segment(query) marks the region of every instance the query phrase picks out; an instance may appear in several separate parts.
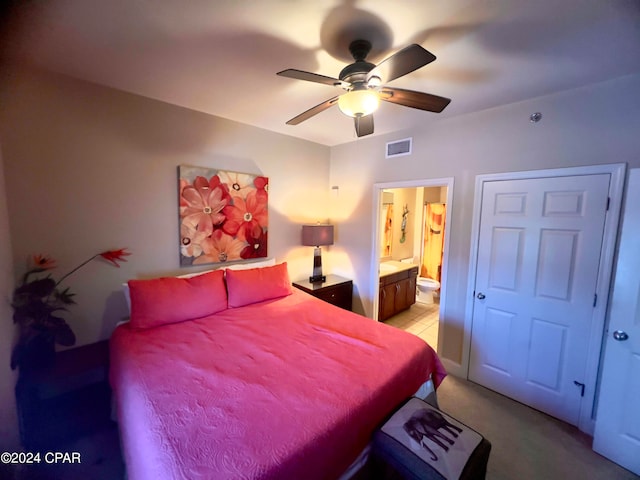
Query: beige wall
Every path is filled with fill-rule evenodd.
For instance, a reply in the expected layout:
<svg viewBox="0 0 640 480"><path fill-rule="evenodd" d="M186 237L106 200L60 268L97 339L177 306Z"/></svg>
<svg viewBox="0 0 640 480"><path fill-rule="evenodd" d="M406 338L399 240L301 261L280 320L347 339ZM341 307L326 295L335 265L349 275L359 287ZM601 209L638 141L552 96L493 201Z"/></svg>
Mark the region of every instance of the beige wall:
<svg viewBox="0 0 640 480"><path fill-rule="evenodd" d="M2 152L0 147L0 233L0 289L0 421L0 451L15 450L19 444L17 413L16 415L14 388L16 380L16 373L10 369L10 360L11 348L15 335L15 330L12 320L12 312L10 304L14 284L9 226L3 170Z"/></svg>
<svg viewBox="0 0 640 480"><path fill-rule="evenodd" d="M424 203L446 203L447 190L446 187L424 187Z"/></svg>
<svg viewBox="0 0 640 480"><path fill-rule="evenodd" d="M128 314L120 286L126 279L197 271L179 268L177 190L177 166L181 164L204 166L265 175L270 178L269 256L288 261L292 279L309 276L312 264L312 251L300 245L300 224L326 220L328 216L329 174L329 148L323 146L130 94L61 76L30 71L14 73L11 84L4 86L0 100L0 136L4 150L4 163L14 265L13 278L23 272L25 259L33 253L48 253L58 260L60 266L55 271L59 276L95 253L113 248L126 247L133 253L120 269L97 261L92 262L64 282L76 293L77 303L68 314L69 322L76 333L79 345L107 338L117 322ZM330 247L325 250L327 270L332 266Z"/></svg>
<svg viewBox="0 0 640 480"><path fill-rule="evenodd" d="M333 211L332 215L341 231L343 240L339 246L349 260L341 273L353 278L363 312L371 317L375 292L369 274L372 257L373 187L375 183L454 177L453 202L449 205L452 220L448 227L450 238L446 301L443 310L444 345L439 353L454 367L462 357L462 344L469 269L469 256L475 177L481 174L624 162L635 167L640 166L640 75L624 77L600 84L472 114L432 122L418 128L365 139L331 148L330 182L341 189L341 209ZM384 155L386 142L413 136L413 154L389 162ZM537 110L543 113L543 120L536 124L530 123L529 115Z"/></svg>

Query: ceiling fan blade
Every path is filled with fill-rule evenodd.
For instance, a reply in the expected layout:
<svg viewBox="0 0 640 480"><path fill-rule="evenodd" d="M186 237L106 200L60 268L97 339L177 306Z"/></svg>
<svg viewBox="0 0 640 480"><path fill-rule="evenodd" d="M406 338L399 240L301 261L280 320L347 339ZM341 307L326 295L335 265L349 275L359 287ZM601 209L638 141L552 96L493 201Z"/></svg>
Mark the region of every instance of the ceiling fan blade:
<svg viewBox="0 0 640 480"><path fill-rule="evenodd" d="M431 94L409 90L388 87L384 87L379 91L379 96L381 100L418 109L439 113L443 111L446 106L451 102L451 99Z"/></svg>
<svg viewBox="0 0 640 480"><path fill-rule="evenodd" d="M277 75L294 79L303 80L333 86L345 88L351 85L347 82L344 82L338 79L322 75L295 69L287 69L277 73Z"/></svg>
<svg viewBox="0 0 640 480"><path fill-rule="evenodd" d="M355 117L354 118L355 132L356 130L357 137L361 137L374 133L374 125L373 116L374 115L370 114L365 116Z"/></svg>
<svg viewBox="0 0 640 480"><path fill-rule="evenodd" d="M317 105L293 118L286 122L286 124L291 125L296 125L329 108L337 103L339 96L336 96L322 103Z"/></svg>
<svg viewBox="0 0 640 480"><path fill-rule="evenodd" d="M403 76L437 59L433 54L417 44L413 44L406 47L384 60L369 72L367 76L367 80L375 76L379 77L383 84Z"/></svg>

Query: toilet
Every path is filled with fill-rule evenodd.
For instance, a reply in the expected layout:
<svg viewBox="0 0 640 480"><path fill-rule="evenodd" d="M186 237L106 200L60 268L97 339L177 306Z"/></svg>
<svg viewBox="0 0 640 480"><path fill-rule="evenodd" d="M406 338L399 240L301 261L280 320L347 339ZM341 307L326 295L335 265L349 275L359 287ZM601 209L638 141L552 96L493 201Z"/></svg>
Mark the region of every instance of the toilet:
<svg viewBox="0 0 640 480"><path fill-rule="evenodd" d="M440 288L440 283L436 280L425 277L418 277L417 282L417 286L418 294L416 300L419 302L427 304L434 304L434 292Z"/></svg>
<svg viewBox="0 0 640 480"><path fill-rule="evenodd" d="M416 301L427 304L434 304L434 292L440 288L440 282L430 278L424 277L417 277L417 292ZM416 264L414 257L410 257L399 260L403 263Z"/></svg>

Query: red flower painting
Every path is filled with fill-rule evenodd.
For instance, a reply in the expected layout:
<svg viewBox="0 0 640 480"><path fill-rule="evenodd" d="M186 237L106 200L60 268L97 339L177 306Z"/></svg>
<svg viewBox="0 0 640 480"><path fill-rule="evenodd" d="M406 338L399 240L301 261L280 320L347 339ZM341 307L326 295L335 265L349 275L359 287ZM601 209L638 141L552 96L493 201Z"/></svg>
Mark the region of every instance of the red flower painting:
<svg viewBox="0 0 640 480"><path fill-rule="evenodd" d="M218 176L215 175L208 179L199 175L193 182L193 184L184 186L181 190L180 212L181 218L185 219L191 224L198 225L200 231L205 231L210 235L213 231L214 226L219 226L226 220L222 210L230 203L231 199L227 186L221 183Z"/></svg>
<svg viewBox="0 0 640 480"><path fill-rule="evenodd" d="M254 175L199 167L179 166L180 257L182 266L227 262L249 258L267 257L268 205L268 178L260 175Z"/></svg>
<svg viewBox="0 0 640 480"><path fill-rule="evenodd" d="M240 257L244 259L267 257L267 240L268 232L264 231L260 228L256 228L247 234L246 242L247 244L240 253Z"/></svg>
<svg viewBox="0 0 640 480"><path fill-rule="evenodd" d="M255 228L266 229L268 222L267 197L258 197L255 190L248 193L246 198L235 197L232 205L225 207L223 211L226 218L222 228L228 234L246 241L247 233L252 232Z"/></svg>

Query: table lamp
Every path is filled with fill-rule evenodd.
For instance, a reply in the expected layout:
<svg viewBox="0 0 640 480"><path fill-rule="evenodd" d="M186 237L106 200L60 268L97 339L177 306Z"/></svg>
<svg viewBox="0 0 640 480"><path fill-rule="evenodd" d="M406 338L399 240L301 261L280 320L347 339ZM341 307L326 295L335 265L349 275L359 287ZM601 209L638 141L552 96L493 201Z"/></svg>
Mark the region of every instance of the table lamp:
<svg viewBox="0 0 640 480"><path fill-rule="evenodd" d="M309 279L310 283L322 282L326 281L326 277L322 273L321 246L330 245L334 244L334 226L326 224L317 224L313 225L302 225L302 245L307 246L314 246L314 258L313 275Z"/></svg>

